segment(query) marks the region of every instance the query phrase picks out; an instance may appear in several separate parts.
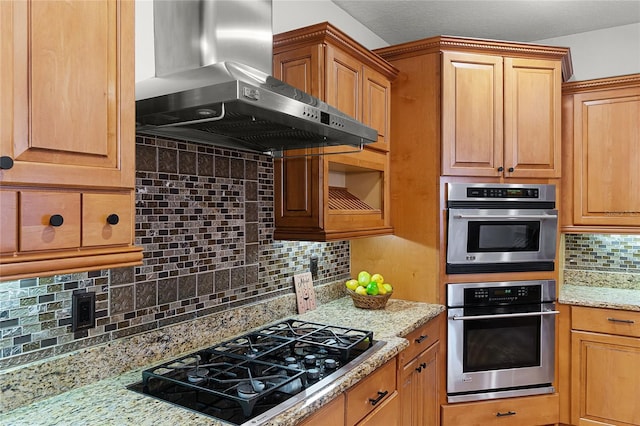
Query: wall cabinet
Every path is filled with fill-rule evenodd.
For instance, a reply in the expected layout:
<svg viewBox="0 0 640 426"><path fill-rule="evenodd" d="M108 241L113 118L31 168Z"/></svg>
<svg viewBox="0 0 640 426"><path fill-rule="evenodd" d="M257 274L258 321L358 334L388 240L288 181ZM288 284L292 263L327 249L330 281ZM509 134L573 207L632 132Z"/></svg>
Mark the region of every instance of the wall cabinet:
<svg viewBox="0 0 640 426"><path fill-rule="evenodd" d="M640 313L636 312L580 307L571 307L571 415L572 425L640 425L640 407L637 402L637 396L640 392L640 377L637 373L637 368L640 363Z"/></svg>
<svg viewBox="0 0 640 426"><path fill-rule="evenodd" d="M131 1L58 2L10 1L0 3L0 26L2 30L3 49L0 55L0 89L3 94L0 105L0 140L2 204L0 220L4 226L0 248L0 280L12 278L138 264L142 258L141 249L134 247L133 194L135 183L135 124L133 66L134 5Z"/></svg>
<svg viewBox="0 0 640 426"><path fill-rule="evenodd" d="M368 145L359 153L337 154L342 151L353 151L352 147L336 147L284 152L284 158L274 160L275 206L275 224L274 239L285 239L322 241L391 233L389 198L388 153L390 149L390 85L397 72L393 67L358 44L339 30L326 22L274 36L274 76L319 98L377 130L379 135L377 141Z"/></svg>
<svg viewBox="0 0 640 426"><path fill-rule="evenodd" d="M486 176L516 178L560 178L561 158L561 61L446 51L442 55L442 174L454 176Z"/></svg>
<svg viewBox="0 0 640 426"><path fill-rule="evenodd" d="M441 397L440 392L441 380L444 376L443 359L440 346L441 330L443 319L443 314L411 333L406 338L410 341L410 346L398 355L398 390L400 398L399 424L406 426L439 425Z"/></svg>
<svg viewBox="0 0 640 426"><path fill-rule="evenodd" d="M464 181L478 175L488 183L505 181L507 177L527 178L557 176L559 156L554 136L560 127L556 115L559 109L558 69L566 76L571 76L568 48L438 36L374 50L401 72L394 82L391 97L392 124L391 175L392 201L391 207L394 235L351 241L351 270L358 271L363 269L381 271L394 286L395 297L434 303L446 303L445 283L451 282L444 272L446 220L446 182ZM486 280L488 276L477 274L473 280ZM417 282L440 283L440 285L418 285Z"/></svg>
<svg viewBox="0 0 640 426"><path fill-rule="evenodd" d="M638 167L640 163L640 74L603 79L568 83L563 87L563 142L567 156L564 161L567 171L563 189L564 196L562 225L570 231L578 231L582 228L591 232L599 227L603 230L607 227L620 227L613 232L640 232L640 193L630 189L640 186L640 173Z"/></svg>

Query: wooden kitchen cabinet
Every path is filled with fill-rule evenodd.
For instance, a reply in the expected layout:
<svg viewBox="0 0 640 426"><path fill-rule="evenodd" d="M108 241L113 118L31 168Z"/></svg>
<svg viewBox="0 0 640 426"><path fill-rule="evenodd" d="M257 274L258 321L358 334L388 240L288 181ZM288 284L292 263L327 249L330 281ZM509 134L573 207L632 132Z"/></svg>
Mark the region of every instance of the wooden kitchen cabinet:
<svg viewBox="0 0 640 426"><path fill-rule="evenodd" d="M453 176L484 176L514 178L559 178L561 169L561 64L559 60L547 60L461 52L444 51L442 58L442 174Z"/></svg>
<svg viewBox="0 0 640 426"><path fill-rule="evenodd" d="M506 426L533 426L557 424L559 419L559 398L558 394L523 397L444 405L442 409L442 426L491 426L495 425Z"/></svg>
<svg viewBox="0 0 640 426"><path fill-rule="evenodd" d="M346 401L345 424L349 426L360 424L361 421L366 420L365 424L383 424L372 421L369 416L379 419L390 419L397 415L396 409L397 403L388 404L388 400L397 399L396 382L396 358L393 358L354 386L346 391ZM396 422L391 422L390 426Z"/></svg>
<svg viewBox="0 0 640 426"><path fill-rule="evenodd" d="M391 98L393 144L390 159L392 198L391 213L395 235L355 240L351 241L351 271L370 270L380 271L388 281L394 285L395 297L433 303L446 304L445 283L457 277L445 277L446 247L446 192L448 182L467 182L477 176L487 183L500 183L511 177L556 176L549 165L557 166L559 160L554 148L543 140L551 140L552 115L548 105L538 113L530 109L551 102L550 88L560 90L550 82L558 64L566 79L572 75L568 48L442 36L438 36L374 50L401 72L393 84ZM507 152L515 172L503 174L497 171ZM531 136L532 128L524 111L532 112L531 122L541 127L540 138ZM539 87L549 83L539 98L531 100L533 90L528 85ZM466 97L477 100L483 106L472 109ZM473 279L488 280L486 275L477 274ZM515 141L508 152L506 144L507 139ZM545 66L553 62L553 71ZM543 278L553 278L551 273ZM456 116L457 111L465 116Z"/></svg>
<svg viewBox="0 0 640 426"><path fill-rule="evenodd" d="M334 426L344 426L345 422L345 398L343 394L341 394L329 403L315 412L309 417L300 423L299 426L325 426L329 425Z"/></svg>
<svg viewBox="0 0 640 426"><path fill-rule="evenodd" d="M566 83L563 87L563 142L566 155L563 167L567 168L566 178L563 182L563 198L561 226L569 232L604 232L635 233L640 232L640 193L634 189L640 185L640 173L638 167L640 163L640 74L612 78Z"/></svg>
<svg viewBox="0 0 640 426"><path fill-rule="evenodd" d="M399 424L406 426L440 425L441 385L441 380L444 376L443 358L439 341L441 337L443 322L443 314L405 336L411 345L398 355L398 367L397 378L400 403L399 418Z"/></svg>
<svg viewBox="0 0 640 426"><path fill-rule="evenodd" d="M338 152L353 151L353 147L333 147L285 152L283 159L274 159L275 207L275 225L274 238L281 239L325 241L391 233L389 183L390 117L390 85L397 72L393 67L361 46L339 30L326 22L274 36L274 76L317 97L378 131L378 140L366 146L362 152L337 154Z"/></svg>
<svg viewBox="0 0 640 426"><path fill-rule="evenodd" d="M132 218L135 177L134 41L134 2L105 0L88 2L5 1L0 3L0 26L2 33L2 50L0 54L0 88L2 93L0 123L0 188L14 195L7 203L3 194L0 216L4 229L16 229L14 246L3 238L0 262L0 280L31 276L138 264L142 257L141 249L133 246L134 227ZM89 236L93 224L86 214L93 205L88 192L99 192L108 199L105 204L115 203L126 210L115 239L107 238L100 242ZM60 226L49 224L49 217L58 215L64 219ZM83 239L92 238L90 250L84 250Z"/></svg>
<svg viewBox="0 0 640 426"><path fill-rule="evenodd" d="M640 406L637 402L637 397L640 393L640 376L636 373L640 362L640 313L636 312L573 306L571 310L571 422L575 425L640 425Z"/></svg>

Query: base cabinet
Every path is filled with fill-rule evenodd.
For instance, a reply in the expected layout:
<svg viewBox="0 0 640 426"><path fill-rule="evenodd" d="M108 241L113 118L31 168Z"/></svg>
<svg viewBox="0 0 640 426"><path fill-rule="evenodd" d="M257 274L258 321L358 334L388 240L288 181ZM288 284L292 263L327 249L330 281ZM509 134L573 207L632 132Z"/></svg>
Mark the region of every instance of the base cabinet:
<svg viewBox="0 0 640 426"><path fill-rule="evenodd" d="M572 355L571 365L572 425L605 425L628 426L640 424L640 406L637 399L640 394L640 376L637 371L640 364L640 313L596 308L573 307L571 339Z"/></svg>
<svg viewBox="0 0 640 426"><path fill-rule="evenodd" d="M460 403L442 406L442 426L491 426L495 425L506 426L532 426L557 424L559 419L559 398L558 394L513 398L466 403Z"/></svg>
<svg viewBox="0 0 640 426"><path fill-rule="evenodd" d="M443 315L441 315L406 336L410 343L409 347L398 355L398 390L400 397L400 410L398 414L400 424L404 426L435 426L440 424L439 416L441 380L444 371L440 345L441 329L444 323Z"/></svg>
<svg viewBox="0 0 640 426"><path fill-rule="evenodd" d="M298 425L303 426L328 426L326 425L344 426L345 418L344 419L345 407L345 399L344 395L340 395L323 407L317 411Z"/></svg>

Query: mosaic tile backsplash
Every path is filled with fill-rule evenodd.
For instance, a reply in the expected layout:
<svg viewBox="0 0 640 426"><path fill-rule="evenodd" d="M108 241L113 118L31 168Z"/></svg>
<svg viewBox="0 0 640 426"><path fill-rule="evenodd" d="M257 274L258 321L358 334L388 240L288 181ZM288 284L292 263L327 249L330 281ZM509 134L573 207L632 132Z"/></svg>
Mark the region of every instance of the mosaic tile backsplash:
<svg viewBox="0 0 640 426"><path fill-rule="evenodd" d="M640 274L640 236L636 235L590 234L565 234L565 270L586 270L606 272L616 272Z"/></svg>
<svg viewBox="0 0 640 426"><path fill-rule="evenodd" d="M273 241L273 167L271 158L263 155L167 140L138 137L136 145L136 244L144 247L143 266L19 280L0 283L0 368L7 368L104 343L123 337L293 292L293 274L308 271L310 256L319 256L319 270L313 284L319 285L347 278L349 274L349 242L308 243ZM71 332L71 305L73 292L96 292L96 328L75 332Z"/></svg>

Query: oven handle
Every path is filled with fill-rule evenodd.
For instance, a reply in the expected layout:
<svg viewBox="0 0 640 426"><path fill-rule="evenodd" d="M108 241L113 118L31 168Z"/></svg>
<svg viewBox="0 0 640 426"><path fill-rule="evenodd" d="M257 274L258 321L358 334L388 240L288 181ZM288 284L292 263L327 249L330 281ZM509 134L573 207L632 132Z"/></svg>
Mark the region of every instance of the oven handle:
<svg viewBox="0 0 640 426"><path fill-rule="evenodd" d="M523 317L527 317L549 315L556 315L560 312L555 310L554 311L536 312L532 312L509 314L498 314L488 315L466 316L453 316L452 319L455 320L471 320L494 319L508 318Z"/></svg>
<svg viewBox="0 0 640 426"><path fill-rule="evenodd" d="M487 220L496 219L512 219L516 220L523 219L557 219L557 215L549 215L545 214L537 215L525 215L521 214L515 215L502 215L498 214L480 215L458 214L454 214L454 219L489 219Z"/></svg>

